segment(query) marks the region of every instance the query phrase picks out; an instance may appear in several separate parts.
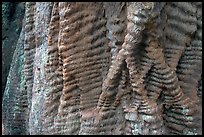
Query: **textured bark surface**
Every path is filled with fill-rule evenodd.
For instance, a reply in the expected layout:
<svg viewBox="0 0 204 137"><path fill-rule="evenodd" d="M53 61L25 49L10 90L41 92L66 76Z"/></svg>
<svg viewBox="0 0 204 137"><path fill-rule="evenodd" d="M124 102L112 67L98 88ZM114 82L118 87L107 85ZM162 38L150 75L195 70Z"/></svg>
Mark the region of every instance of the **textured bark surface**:
<svg viewBox="0 0 204 137"><path fill-rule="evenodd" d="M13 55L14 53L21 30L22 26L22 22L24 15L25 10L24 6L25 2L2 2L2 52L2 82L2 98L4 92L8 74L10 69L11 64Z"/></svg>
<svg viewBox="0 0 204 137"><path fill-rule="evenodd" d="M192 135L202 134L202 37L202 3L191 2L129 2L90 2L85 3L81 2L27 2L25 5L25 19L13 58L3 99L2 119L3 121L3 134L56 134L73 134L80 135L91 134L104 135L108 134L115 135L170 135L174 134L183 135Z"/></svg>

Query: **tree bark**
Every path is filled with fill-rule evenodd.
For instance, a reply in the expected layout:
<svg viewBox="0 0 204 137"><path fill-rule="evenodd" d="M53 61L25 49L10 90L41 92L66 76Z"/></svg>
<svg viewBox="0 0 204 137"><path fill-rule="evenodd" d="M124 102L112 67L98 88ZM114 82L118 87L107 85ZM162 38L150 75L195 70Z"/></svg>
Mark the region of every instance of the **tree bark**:
<svg viewBox="0 0 204 137"><path fill-rule="evenodd" d="M202 3L196 2L99 2L26 2L24 23L22 29L13 58L4 94L2 114L4 134L37 134L48 135L46 134L103 135L170 135L175 134L179 135L202 134L202 46Z"/></svg>

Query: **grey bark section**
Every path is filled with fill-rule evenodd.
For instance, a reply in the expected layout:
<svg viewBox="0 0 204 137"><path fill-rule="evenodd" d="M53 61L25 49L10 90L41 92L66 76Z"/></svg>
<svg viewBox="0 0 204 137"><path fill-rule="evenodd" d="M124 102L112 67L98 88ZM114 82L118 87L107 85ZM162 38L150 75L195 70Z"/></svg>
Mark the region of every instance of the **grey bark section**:
<svg viewBox="0 0 204 137"><path fill-rule="evenodd" d="M48 39L47 41L48 33L48 27L50 20L50 16L52 7L52 3L48 2L37 2L36 5L36 18L34 31L36 39L36 51L34 59L33 72L34 79L32 91L32 103L29 116L29 134L42 134L43 126L42 128L43 116L44 104L45 98L45 94L49 87L47 87L47 83L45 70L45 66L47 61L48 53L47 48L48 50Z"/></svg>
<svg viewBox="0 0 204 137"><path fill-rule="evenodd" d="M24 71L24 43L25 33L24 29L23 29L18 40L11 64L11 70L10 68L8 79L3 97L3 101L2 108L3 106L2 117L3 123L2 125L4 130L3 134L9 135L18 134L16 135L25 134L42 134L42 124L43 120L42 117L44 101L44 97L45 91L49 87L46 87L45 72L45 66L47 59L47 31L48 25L50 21L50 17L52 5L52 3L43 2L45 3L37 3L37 11L38 13L36 17L35 28L35 34L37 41L36 53L34 59L34 80L32 92L31 108L32 109L28 110L28 104L27 93L25 88ZM23 28L25 27L25 22L22 26Z"/></svg>
<svg viewBox="0 0 204 137"><path fill-rule="evenodd" d="M16 46L16 49L14 53L13 58L10 69L5 90L3 97L2 111L2 115L4 130L4 134L10 135L14 134L18 134L18 135L22 134L26 134L26 119L25 121L26 114L26 110L22 108L25 106L26 108L26 100L27 100L24 95L23 97L25 91L24 86L24 33L25 35L24 28L22 30Z"/></svg>
<svg viewBox="0 0 204 137"><path fill-rule="evenodd" d="M2 98L6 85L7 77L9 73L10 66L12 61L12 59L21 30L22 26L22 22L24 14L24 2L2 2L2 52L3 50L2 55Z"/></svg>

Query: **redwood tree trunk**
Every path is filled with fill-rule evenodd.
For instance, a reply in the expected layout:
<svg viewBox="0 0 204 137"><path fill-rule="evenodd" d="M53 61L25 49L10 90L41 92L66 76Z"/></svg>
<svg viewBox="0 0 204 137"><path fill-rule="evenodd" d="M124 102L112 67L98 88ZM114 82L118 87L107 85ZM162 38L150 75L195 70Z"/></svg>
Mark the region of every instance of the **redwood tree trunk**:
<svg viewBox="0 0 204 137"><path fill-rule="evenodd" d="M25 14L24 21L12 62L3 98L2 121L3 119L3 134L56 134L81 134L141 135L202 134L202 46L202 3L195 2L103 2L27 2L25 5Z"/></svg>

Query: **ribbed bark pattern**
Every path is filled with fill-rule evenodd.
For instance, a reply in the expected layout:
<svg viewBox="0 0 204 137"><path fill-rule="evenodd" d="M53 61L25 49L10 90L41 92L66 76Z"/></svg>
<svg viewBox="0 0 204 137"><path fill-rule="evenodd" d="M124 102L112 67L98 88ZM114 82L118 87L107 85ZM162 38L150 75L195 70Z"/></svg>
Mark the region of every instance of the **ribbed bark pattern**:
<svg viewBox="0 0 204 137"><path fill-rule="evenodd" d="M35 42L35 35L34 31L35 23L35 2L29 2L27 3L26 3L25 24L25 36L24 53L24 64L25 64L24 68L24 72L26 84L28 99L28 107L29 111L32 103L32 96L33 80L34 78L33 73L33 67L35 52L36 45Z"/></svg>
<svg viewBox="0 0 204 137"><path fill-rule="evenodd" d="M57 115L58 111L57 112L60 103L59 98L60 100L61 93L63 86L63 81L62 76L58 70L60 68L59 53L59 26L59 18L60 20L59 13L59 3L57 2L55 2L53 6L52 12L51 19L48 32L48 55L47 70L49 86L50 87L48 93L46 93L46 98L45 107L46 109L44 113L45 120L44 127L46 131L45 130L45 134L54 134L56 133L54 125L54 120Z"/></svg>
<svg viewBox="0 0 204 137"><path fill-rule="evenodd" d="M189 2L171 2L167 4L166 5L163 11L165 15L165 16L161 18L166 18L162 21L164 21L164 31L165 47L164 51L165 53L165 57L170 67L175 69L177 66L180 58L186 47L190 42L193 35L197 28L196 8L196 6Z"/></svg>
<svg viewBox="0 0 204 137"><path fill-rule="evenodd" d="M88 109L96 107L97 102L101 91L101 87L103 79L104 68L107 61L107 55L106 51L107 41L105 36L106 34L106 30L105 25L106 21L103 16L104 16L103 8L100 4L92 3L60 3L60 8L64 13L60 15L60 43L59 50L61 54L63 65L63 86L62 95L60 98L60 103L57 116L56 123L57 129L59 134L85 134L91 131L86 127L87 123L89 122L89 119L81 119L81 116L85 115L84 111ZM89 6L89 9L85 8ZM84 131L80 131L81 128Z"/></svg>
<svg viewBox="0 0 204 137"><path fill-rule="evenodd" d="M4 93L4 97L2 101L2 125L4 129L2 133L2 134L7 135L12 135L14 134L19 135L23 135L28 134L28 115L28 111L27 106L28 108L28 102L27 95L25 87L24 70L24 44L25 38L24 40L25 32L25 28L23 27L21 32L20 37L18 40L15 52L14 51L13 59L8 77L7 85ZM25 19L23 22L24 23Z"/></svg>
<svg viewBox="0 0 204 137"><path fill-rule="evenodd" d="M14 64L9 77L11 81L7 83L7 87L4 94L3 109L3 123L5 134L35 134L64 135L68 134L77 135L165 135L191 135L202 134L202 109L202 35L202 3L198 2L101 2L55 2L47 4L43 3L27 2L26 7L25 24L23 34L25 30L24 51L24 65ZM14 69L21 70L21 78L17 77L12 77L14 75ZM47 14L38 13L45 10ZM39 24L41 20L43 23Z"/></svg>

